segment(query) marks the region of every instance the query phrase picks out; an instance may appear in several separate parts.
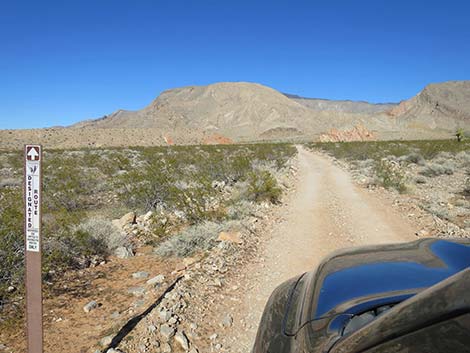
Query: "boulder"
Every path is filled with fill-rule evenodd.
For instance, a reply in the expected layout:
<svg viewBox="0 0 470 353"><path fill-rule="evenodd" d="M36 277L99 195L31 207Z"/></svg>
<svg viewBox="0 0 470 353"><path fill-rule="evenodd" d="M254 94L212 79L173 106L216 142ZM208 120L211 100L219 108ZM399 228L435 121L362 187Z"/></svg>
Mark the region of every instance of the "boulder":
<svg viewBox="0 0 470 353"><path fill-rule="evenodd" d="M224 232L224 231L220 233L217 239L219 241L223 241L232 243L241 244L242 243L241 234L240 232Z"/></svg>
<svg viewBox="0 0 470 353"><path fill-rule="evenodd" d="M175 335L175 329L167 324L163 324L160 328L160 334L162 338L166 341L167 341L172 337Z"/></svg>
<svg viewBox="0 0 470 353"><path fill-rule="evenodd" d="M112 223L117 227L121 229L128 225L135 224L136 222L136 216L135 212L130 212L126 214L119 219L112 220Z"/></svg>
<svg viewBox="0 0 470 353"><path fill-rule="evenodd" d="M97 302L93 300L94 301L91 301L84 306L83 309L85 313L88 313L94 309L98 307L98 303Z"/></svg>
<svg viewBox="0 0 470 353"><path fill-rule="evenodd" d="M115 249L114 254L116 257L124 259L127 258L133 257L134 255L133 251L132 250L122 246Z"/></svg>
<svg viewBox="0 0 470 353"><path fill-rule="evenodd" d="M132 287L127 290L128 293L133 295L137 297L141 297L145 295L146 289L143 287Z"/></svg>
<svg viewBox="0 0 470 353"><path fill-rule="evenodd" d="M179 331L175 334L174 339L181 347L183 349L186 351L189 350L189 341L184 332L183 331Z"/></svg>
<svg viewBox="0 0 470 353"><path fill-rule="evenodd" d="M150 279L146 282L148 285L152 285L159 284L163 283L165 279L165 276L161 274Z"/></svg>
<svg viewBox="0 0 470 353"><path fill-rule="evenodd" d="M139 271L132 274L132 276L133 278L138 279L143 279L148 277L149 275L149 273L144 271Z"/></svg>

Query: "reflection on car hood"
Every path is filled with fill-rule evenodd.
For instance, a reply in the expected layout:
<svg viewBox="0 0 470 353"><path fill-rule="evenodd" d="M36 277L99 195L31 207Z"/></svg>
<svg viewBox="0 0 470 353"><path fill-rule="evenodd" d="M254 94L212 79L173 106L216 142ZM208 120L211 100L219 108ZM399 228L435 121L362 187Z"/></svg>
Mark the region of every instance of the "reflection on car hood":
<svg viewBox="0 0 470 353"><path fill-rule="evenodd" d="M374 298L394 297L403 299L437 283L470 266L470 243L431 239L426 239L411 243L361 248L335 254L325 261L320 267L316 275L313 314L315 319L345 312L349 307Z"/></svg>

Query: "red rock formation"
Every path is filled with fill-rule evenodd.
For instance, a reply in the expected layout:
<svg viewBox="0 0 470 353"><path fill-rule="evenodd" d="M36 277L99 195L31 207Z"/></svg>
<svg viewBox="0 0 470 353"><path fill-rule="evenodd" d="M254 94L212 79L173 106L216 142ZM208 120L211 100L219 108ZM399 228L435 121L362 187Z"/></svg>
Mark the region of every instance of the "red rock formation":
<svg viewBox="0 0 470 353"><path fill-rule="evenodd" d="M368 130L362 125L356 125L353 129L349 130L340 130L333 128L328 133L320 135L320 142L335 142L358 141L368 141L375 140L376 136L372 132Z"/></svg>
<svg viewBox="0 0 470 353"><path fill-rule="evenodd" d="M214 133L214 134L204 137L202 141L202 144L208 145L219 144L232 144L235 142L229 138L219 134Z"/></svg>

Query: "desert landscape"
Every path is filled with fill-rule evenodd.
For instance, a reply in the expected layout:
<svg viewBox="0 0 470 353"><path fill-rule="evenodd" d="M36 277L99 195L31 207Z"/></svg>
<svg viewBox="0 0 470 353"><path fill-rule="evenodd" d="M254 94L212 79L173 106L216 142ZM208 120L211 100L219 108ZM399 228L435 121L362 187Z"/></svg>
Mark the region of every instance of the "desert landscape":
<svg viewBox="0 0 470 353"><path fill-rule="evenodd" d="M41 143L47 148L68 148L179 145L266 142L288 141L295 142L325 141L384 140L415 139L451 139L457 129L468 129L470 116L470 81L451 81L427 86L414 97L395 104L371 104L364 102L338 101L304 98L282 93L260 84L241 82L225 82L202 86L192 86L167 90L146 107L137 111L120 110L100 118L79 122L69 127L55 127L40 129L0 130L0 149L19 149L26 143Z"/></svg>
<svg viewBox="0 0 470 353"><path fill-rule="evenodd" d="M26 142L44 143L44 236L43 253L45 352L156 352L250 352L264 305L271 291L284 280L313 268L332 251L353 246L400 242L427 237L470 237L470 140L465 137L470 121L470 83L466 81L429 85L415 97L397 104L370 104L363 102L318 100L285 95L257 84L225 83L166 91L141 112L120 111L99 119L81 122L69 127L28 130L2 130L0 160L0 279L0 352L24 352L24 268L22 214L22 145Z"/></svg>

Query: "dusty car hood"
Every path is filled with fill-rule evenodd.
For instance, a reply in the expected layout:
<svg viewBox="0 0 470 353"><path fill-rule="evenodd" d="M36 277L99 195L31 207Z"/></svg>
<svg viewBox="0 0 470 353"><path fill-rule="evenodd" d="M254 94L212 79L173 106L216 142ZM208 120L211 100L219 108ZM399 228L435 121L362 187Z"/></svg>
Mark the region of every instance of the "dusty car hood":
<svg viewBox="0 0 470 353"><path fill-rule="evenodd" d="M433 239L426 239L410 243L397 245L378 246L354 249L334 254L322 263L316 273L313 287L314 292L310 320L342 313L349 313L354 314L363 310L364 303L371 302L375 305L392 301L401 301L437 283L470 266L470 241L462 242Z"/></svg>
<svg viewBox="0 0 470 353"><path fill-rule="evenodd" d="M409 243L373 246L344 250L335 253L323 261L316 271L309 273L307 289L302 306L309 309L303 311L303 317L299 319L296 333L306 329L301 337L305 337L312 352L327 352L342 336L342 330L353 316L382 306L399 303L414 296L426 289L470 266L470 240L446 240L429 238Z"/></svg>

